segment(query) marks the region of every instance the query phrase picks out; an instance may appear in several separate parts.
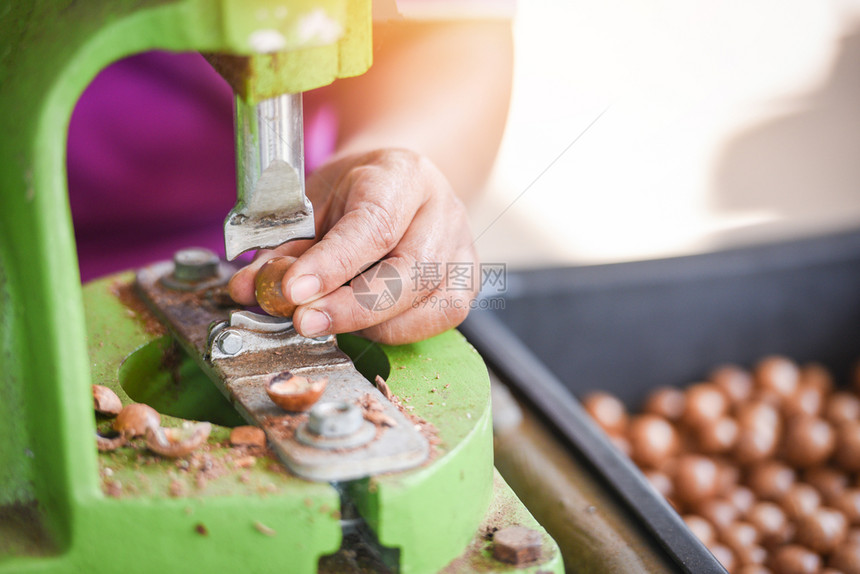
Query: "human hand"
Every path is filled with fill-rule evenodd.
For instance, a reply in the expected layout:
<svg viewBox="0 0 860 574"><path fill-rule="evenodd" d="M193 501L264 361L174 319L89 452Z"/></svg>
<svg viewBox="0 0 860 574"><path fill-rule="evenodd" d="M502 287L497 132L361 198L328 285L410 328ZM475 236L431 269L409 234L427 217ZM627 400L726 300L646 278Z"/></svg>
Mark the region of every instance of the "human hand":
<svg viewBox="0 0 860 574"><path fill-rule="evenodd" d="M475 272L478 262L464 206L443 174L426 157L403 149L384 149L348 156L325 165L307 178L307 194L314 206L317 239L287 243L272 250L260 250L252 263L237 272L229 283L229 293L238 304L255 305L254 279L261 266L274 256L297 256L280 283L286 300L298 306L292 318L297 331L308 338L353 331L385 344L402 344L421 340L458 325L464 320L479 287L479 280L456 286L446 272L451 264ZM437 271L432 277L418 276L421 269ZM378 299L386 290L390 298Z"/></svg>

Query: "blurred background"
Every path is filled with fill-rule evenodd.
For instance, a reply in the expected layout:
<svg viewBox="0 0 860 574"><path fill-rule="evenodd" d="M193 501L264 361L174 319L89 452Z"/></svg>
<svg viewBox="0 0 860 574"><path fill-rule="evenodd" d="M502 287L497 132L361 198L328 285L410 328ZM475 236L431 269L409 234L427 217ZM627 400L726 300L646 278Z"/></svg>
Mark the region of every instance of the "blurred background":
<svg viewBox="0 0 860 574"><path fill-rule="evenodd" d="M860 2L844 0L752 0L716 2L681 0L604 0L600 2L530 0L518 2L515 30L516 51L514 92L507 133L486 196L473 208L473 228L483 260L505 262L512 268L623 261L711 251L723 247L776 241L856 227L860 221L860 13Z"/></svg>

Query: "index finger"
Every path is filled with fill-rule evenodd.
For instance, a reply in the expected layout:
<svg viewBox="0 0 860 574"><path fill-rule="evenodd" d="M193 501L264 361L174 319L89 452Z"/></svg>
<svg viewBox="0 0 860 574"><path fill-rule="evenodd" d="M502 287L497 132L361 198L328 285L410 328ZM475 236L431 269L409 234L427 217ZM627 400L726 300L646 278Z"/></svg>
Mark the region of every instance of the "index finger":
<svg viewBox="0 0 860 574"><path fill-rule="evenodd" d="M378 166L359 166L340 182L336 193L348 194L343 215L319 241L302 254L285 275L282 282L284 294L291 302L298 305L307 303L330 293L359 274L368 262L381 259L396 247L424 200L422 191L409 187L412 182L406 173L393 173Z"/></svg>

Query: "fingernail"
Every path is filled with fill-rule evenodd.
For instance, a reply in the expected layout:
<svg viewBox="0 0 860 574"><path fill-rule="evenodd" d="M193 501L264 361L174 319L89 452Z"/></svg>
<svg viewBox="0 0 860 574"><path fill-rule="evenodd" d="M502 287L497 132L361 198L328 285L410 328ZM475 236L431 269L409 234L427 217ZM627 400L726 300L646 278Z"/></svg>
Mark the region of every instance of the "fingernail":
<svg viewBox="0 0 860 574"><path fill-rule="evenodd" d="M303 275L293 280L290 290L290 298L292 302L298 305L305 303L318 294L322 287L320 279L314 275Z"/></svg>
<svg viewBox="0 0 860 574"><path fill-rule="evenodd" d="M331 321L327 314L315 309L308 309L303 313L300 324L302 334L306 337L315 337L327 333L331 325Z"/></svg>

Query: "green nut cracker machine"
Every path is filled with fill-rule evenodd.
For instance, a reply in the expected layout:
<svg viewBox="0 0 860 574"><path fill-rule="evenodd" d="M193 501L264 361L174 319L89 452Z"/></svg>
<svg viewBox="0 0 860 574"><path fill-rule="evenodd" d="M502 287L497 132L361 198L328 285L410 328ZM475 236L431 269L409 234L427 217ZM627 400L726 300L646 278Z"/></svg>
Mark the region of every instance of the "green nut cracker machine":
<svg viewBox="0 0 860 574"><path fill-rule="evenodd" d="M237 203L224 222L227 256L313 234L313 214L304 192L300 93L364 71L371 65L371 6L367 0L105 0L95 1L30 0L0 3L0 572L366 572L561 572L559 550L494 470L488 374L481 359L455 330L417 344L391 348L351 336L304 339L288 321L239 308L225 297L224 284L234 268L199 249L181 250L172 260L80 285L67 193L65 162L67 125L79 95L100 70L118 59L147 50L201 51L222 74L236 93ZM123 404L146 403L162 417L139 438L110 435L114 419L94 413L93 384L113 389ZM307 381L328 381L309 413L293 413L275 404L269 394L285 370ZM231 428L242 424L264 429L265 441L255 445L230 442Z"/></svg>

